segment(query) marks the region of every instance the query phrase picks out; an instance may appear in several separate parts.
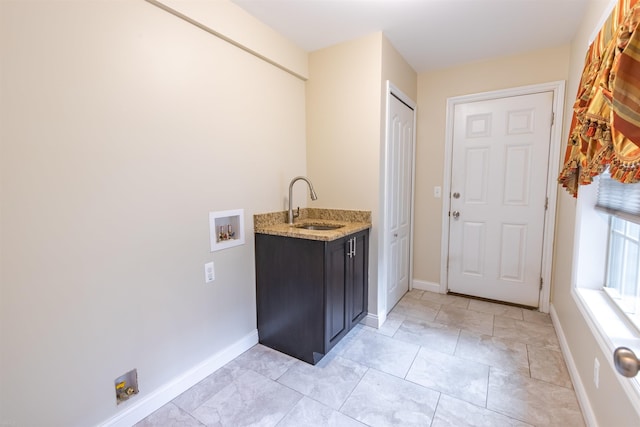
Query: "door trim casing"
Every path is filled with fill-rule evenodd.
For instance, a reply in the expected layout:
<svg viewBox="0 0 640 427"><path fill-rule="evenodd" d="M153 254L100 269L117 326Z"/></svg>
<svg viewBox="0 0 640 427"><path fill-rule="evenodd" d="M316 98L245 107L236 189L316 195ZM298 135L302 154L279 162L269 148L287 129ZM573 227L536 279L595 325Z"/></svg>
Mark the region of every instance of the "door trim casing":
<svg viewBox="0 0 640 427"><path fill-rule="evenodd" d="M550 307L550 295L556 211L557 181L560 165L560 154L562 143L562 132L565 89L565 80L546 83L453 97L447 99L443 188L441 250L440 293L448 293L448 269L450 210L451 174L453 155L453 135L454 113L456 105L470 102L481 101L546 92L553 92L553 107L554 118L551 128L546 193L549 201L547 210L545 210L541 273L543 282L540 298L539 310L548 314Z"/></svg>
<svg viewBox="0 0 640 427"><path fill-rule="evenodd" d="M384 137L384 145L381 151L380 167L382 172L380 185L381 193L380 203L381 223L378 245L379 250L378 257L378 316L377 321L378 327L382 325L386 319L388 309L387 302L388 276L387 278L389 255L387 233L388 223L387 200L388 196L387 183L388 164L387 163L389 147L388 133L391 96L394 96L413 110L413 124L411 172L411 194L409 246L409 291L412 287L413 267L414 211L415 189L415 156L416 144L417 104L387 79L386 84L386 102Z"/></svg>

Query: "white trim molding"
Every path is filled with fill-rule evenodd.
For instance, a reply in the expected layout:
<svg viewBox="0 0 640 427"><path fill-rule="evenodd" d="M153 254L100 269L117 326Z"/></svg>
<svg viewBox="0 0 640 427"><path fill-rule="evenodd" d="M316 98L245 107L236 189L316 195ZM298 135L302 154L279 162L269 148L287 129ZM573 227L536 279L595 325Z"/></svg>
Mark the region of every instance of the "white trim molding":
<svg viewBox="0 0 640 427"><path fill-rule="evenodd" d="M231 361L258 343L258 333L256 329L231 345L212 356L193 368L146 395L137 401L132 400L125 403L126 408L121 412L99 425L105 427L130 427L151 414ZM131 402L131 406L126 404Z"/></svg>
<svg viewBox="0 0 640 427"><path fill-rule="evenodd" d="M457 104L545 92L553 92L553 105L554 119L551 129L546 192L549 201L548 208L545 213L545 223L541 272L543 284L540 296L539 310L548 314L550 305L550 295L554 236L556 216L557 180L560 164L560 155L562 144L562 132L564 105L565 84L564 80L546 83L512 88L501 90L447 98L443 187L441 253L440 288L439 293L446 293L448 289L448 279L447 262L449 250L449 220L452 160L454 111Z"/></svg>
<svg viewBox="0 0 640 427"><path fill-rule="evenodd" d="M432 292L437 293L441 293L441 287L439 283L425 281L414 279L413 278L412 284L412 288L415 289Z"/></svg>
<svg viewBox="0 0 640 427"><path fill-rule="evenodd" d="M585 422L588 427L597 427L598 425L594 412L589 400L583 383L576 366L565 335L554 306L551 303L550 308L550 313L552 322L557 334L561 349L573 384L577 399L582 411Z"/></svg>
<svg viewBox="0 0 640 427"><path fill-rule="evenodd" d="M367 326L374 328L379 329L386 320L386 313L380 316L373 314L369 313L362 319L361 323Z"/></svg>
<svg viewBox="0 0 640 427"><path fill-rule="evenodd" d="M417 104L387 79L386 83L385 118L384 142L381 146L380 155L380 197L379 206L381 230L378 235L378 285L377 289L378 295L377 314L379 326L384 323L389 308L387 303L388 273L387 231L389 226L388 221L387 203L388 193L387 184L389 149L389 121L391 96L394 96L413 110L413 145L411 169L411 201L410 214L409 271L409 278L413 277L413 261L412 250L413 246L414 222L415 178L415 164L417 113Z"/></svg>

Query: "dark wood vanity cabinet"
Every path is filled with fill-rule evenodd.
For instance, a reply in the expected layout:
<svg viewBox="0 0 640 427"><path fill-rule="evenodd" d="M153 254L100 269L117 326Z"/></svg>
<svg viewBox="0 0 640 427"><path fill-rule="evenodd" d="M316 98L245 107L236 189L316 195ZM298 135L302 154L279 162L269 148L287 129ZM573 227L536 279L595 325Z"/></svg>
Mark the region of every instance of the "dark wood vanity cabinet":
<svg viewBox="0 0 640 427"><path fill-rule="evenodd" d="M258 331L260 343L314 365L356 324L367 314L368 284L368 229L331 241L321 241L264 234L255 234L256 252L256 286Z"/></svg>

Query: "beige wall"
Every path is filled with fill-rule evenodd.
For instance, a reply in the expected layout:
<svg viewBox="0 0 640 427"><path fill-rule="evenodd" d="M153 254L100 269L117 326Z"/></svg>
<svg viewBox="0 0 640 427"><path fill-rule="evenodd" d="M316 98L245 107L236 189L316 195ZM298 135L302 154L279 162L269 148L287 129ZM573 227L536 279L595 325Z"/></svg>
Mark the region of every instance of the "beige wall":
<svg viewBox="0 0 640 427"><path fill-rule="evenodd" d="M432 72L423 73L418 76L418 114L417 137L415 215L414 252L414 280L436 284L440 283L442 217L442 199L433 198L433 187L443 185L446 107L447 98L457 96L562 80L566 80L568 76L569 45L485 61Z"/></svg>
<svg viewBox="0 0 640 427"><path fill-rule="evenodd" d="M0 36L2 65L0 108L0 207L0 360L0 424L23 426L89 426L105 420L131 405L116 407L113 380L121 374L137 367L142 398L256 330L252 214L282 209L290 177L306 173L305 122L305 82L145 2L1 2ZM208 211L244 208L246 245L210 254ZM204 263L213 260L216 266L216 282L204 284Z"/></svg>
<svg viewBox="0 0 640 427"><path fill-rule="evenodd" d="M147 0L173 10L202 25L250 51L255 52L288 71L305 79L308 78L308 56L307 52L296 47L294 43L264 24L229 1L175 0Z"/></svg>
<svg viewBox="0 0 640 427"><path fill-rule="evenodd" d="M578 374L597 423L602 426L623 426L640 425L640 418L625 394L619 382L628 380L622 378L615 372L610 363L612 355L603 353L571 295L572 283L572 261L574 249L574 234L576 211L576 201L565 191L560 189L557 202L556 236L555 240L552 303L565 336ZM575 96L584 64L584 57L591 38L596 32L610 2L602 0L590 2L581 26L572 43L570 54L570 70L567 90L569 101L566 106L564 140L568 137L568 126L572 111L572 100ZM595 356L600 360L600 371L599 388L595 387L593 381L593 367Z"/></svg>
<svg viewBox="0 0 640 427"><path fill-rule="evenodd" d="M386 37L382 36L382 99L384 104L386 95L386 81L388 80L406 95L410 97L415 103L417 100L417 89L418 85L417 74L398 52ZM386 115L386 109L382 108L382 117L383 127L381 131L383 135L386 131L385 127Z"/></svg>
<svg viewBox="0 0 640 427"><path fill-rule="evenodd" d="M308 173L318 193L318 200L311 205L330 208L344 208L372 210L377 203L378 197L377 191L361 192L363 188L378 181L378 161L380 94L378 90L381 76L381 34L377 33L369 36L311 53L309 57L310 78L307 83L307 151Z"/></svg>
<svg viewBox="0 0 640 427"><path fill-rule="evenodd" d="M384 289L379 285L378 272L379 255L378 240L380 221L380 153L384 142L385 86L388 78L408 95L415 98L417 81L415 73L380 32L368 36L311 53L309 61L309 79L307 83L307 162L309 175L318 193L318 201L312 202L312 206L331 208L371 210L373 225L371 232L369 275L369 313L377 315L380 305L379 297Z"/></svg>

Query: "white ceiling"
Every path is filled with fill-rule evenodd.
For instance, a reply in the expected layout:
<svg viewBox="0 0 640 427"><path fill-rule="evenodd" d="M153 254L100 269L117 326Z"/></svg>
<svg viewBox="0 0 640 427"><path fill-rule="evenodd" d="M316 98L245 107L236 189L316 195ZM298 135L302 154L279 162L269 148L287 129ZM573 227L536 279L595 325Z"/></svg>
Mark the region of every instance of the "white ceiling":
<svg viewBox="0 0 640 427"><path fill-rule="evenodd" d="M551 47L570 42L581 20L588 0L231 0L236 4L298 45L309 52L363 36L380 30L413 68L418 73L484 59Z"/></svg>

